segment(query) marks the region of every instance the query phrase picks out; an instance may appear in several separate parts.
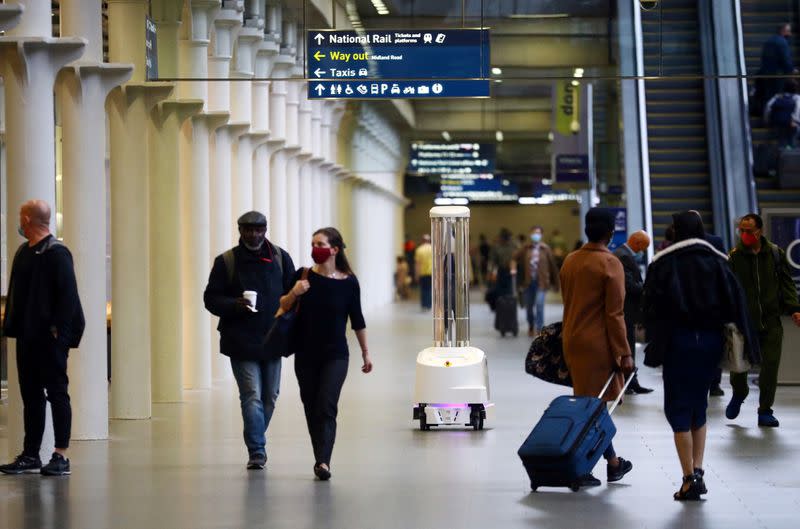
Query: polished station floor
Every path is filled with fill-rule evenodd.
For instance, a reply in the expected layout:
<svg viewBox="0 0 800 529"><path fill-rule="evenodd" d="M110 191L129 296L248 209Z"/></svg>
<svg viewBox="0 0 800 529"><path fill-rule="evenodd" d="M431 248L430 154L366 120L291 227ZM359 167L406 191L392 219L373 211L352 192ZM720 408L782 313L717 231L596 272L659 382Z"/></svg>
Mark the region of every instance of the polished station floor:
<svg viewBox="0 0 800 529"><path fill-rule="evenodd" d="M72 477L0 476L0 527L9 529L180 528L508 528L797 528L800 496L800 388L779 387L776 413L783 425L775 431L756 427L757 388L752 393L736 422L723 418L730 387L725 380L726 398L711 400L708 444L705 468L709 493L705 502L682 504L671 499L679 484L680 471L668 425L663 417L660 372L642 367L641 383L657 388L654 394L631 397L615 414L617 452L634 462L634 470L619 483L606 485L604 463L594 469L603 486L574 493L566 489L542 489L532 494L516 451L549 402L563 390L525 375L523 365L529 338L501 338L492 329L492 315L484 305L473 305L472 343L489 354L492 398L496 405L496 420L483 431L418 431L411 419L416 353L431 343L431 317L409 302L366 314L375 370L370 376L360 373L360 356L354 354L340 404L338 437L332 463L333 478L327 483L313 480L313 460L291 360L285 360L281 396L268 435L268 465L266 471L246 471L238 400L234 382L218 382L212 391L187 391L183 404L155 405L152 421L112 421L109 442L75 442L71 451ZM548 305L548 322L560 318L560 306ZM0 453L6 453L4 428L0 432Z"/></svg>

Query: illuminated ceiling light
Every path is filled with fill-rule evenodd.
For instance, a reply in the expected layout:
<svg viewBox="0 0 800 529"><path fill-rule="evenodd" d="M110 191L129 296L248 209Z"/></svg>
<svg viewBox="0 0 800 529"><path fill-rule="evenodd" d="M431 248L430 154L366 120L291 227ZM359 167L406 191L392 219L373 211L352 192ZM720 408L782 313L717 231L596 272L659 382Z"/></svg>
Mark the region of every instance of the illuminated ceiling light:
<svg viewBox="0 0 800 529"><path fill-rule="evenodd" d="M554 141L554 134L552 131L548 133L547 138L550 142Z"/></svg>
<svg viewBox="0 0 800 529"><path fill-rule="evenodd" d="M443 139L446 141L451 141L452 138L449 132L447 131L443 131L442 134Z"/></svg>
<svg viewBox="0 0 800 529"><path fill-rule="evenodd" d="M580 83L576 80L574 80L571 82L572 86L576 87L579 86Z"/></svg>
<svg viewBox="0 0 800 529"><path fill-rule="evenodd" d="M509 16L509 18L516 19L545 19L568 18L570 14L564 13L556 13L554 14L513 14Z"/></svg>
<svg viewBox="0 0 800 529"><path fill-rule="evenodd" d="M584 74L584 69L579 67L574 69L574 77L578 78L582 78Z"/></svg>
<svg viewBox="0 0 800 529"><path fill-rule="evenodd" d="M494 75L502 75L502 69L498 67L494 67L491 69L491 73Z"/></svg>
<svg viewBox="0 0 800 529"><path fill-rule="evenodd" d="M497 130L496 133L496 141L499 142L503 142L504 138L503 132L501 130Z"/></svg>
<svg viewBox="0 0 800 529"><path fill-rule="evenodd" d="M380 15L387 15L389 14L389 10L383 1L384 0L372 0L373 7L375 8L377 13Z"/></svg>

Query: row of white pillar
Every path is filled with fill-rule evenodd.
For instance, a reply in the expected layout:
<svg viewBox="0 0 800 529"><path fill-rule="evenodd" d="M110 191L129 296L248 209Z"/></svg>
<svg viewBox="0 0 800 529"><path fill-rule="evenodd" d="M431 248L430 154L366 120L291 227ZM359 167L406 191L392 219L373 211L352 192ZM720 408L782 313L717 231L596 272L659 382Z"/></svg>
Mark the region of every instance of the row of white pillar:
<svg viewBox="0 0 800 529"><path fill-rule="evenodd" d="M109 418L138 419L151 417L152 402L179 402L184 388L209 389L213 379L227 377L230 369L216 350L217 331L201 300L213 257L237 243L235 218L255 208L269 216L269 238L287 250L299 266L310 263L308 245L312 231L350 217L337 206L357 206L348 196L364 195L359 204L378 217L397 219L403 204L397 190L368 184L337 163L339 125L346 108L338 102L308 101L298 56L297 23L280 19L280 5L270 5L269 30L244 22L241 4L214 0L108 0L109 63L102 63L101 3L94 0L60 0L61 38L51 38L50 2L19 0L0 9L0 22L10 29L0 40L0 71L5 85L8 237L10 254L21 240L16 234L15 207L33 196L55 204L54 113L52 93L56 89L63 139L63 238L73 253L87 325L81 348L71 354L70 369L75 439L107 439ZM113 302L112 381L109 400L106 379L106 148L106 118L109 126L111 289ZM145 82L144 23L149 12L157 22L160 76L213 80L209 81ZM22 444L21 411L13 353L9 355L9 451L15 453ZM382 243L387 278L399 227L391 221ZM350 228L356 232L371 224L368 215ZM374 303L391 301L390 295L380 294ZM364 254L371 251L365 239L360 237Z"/></svg>

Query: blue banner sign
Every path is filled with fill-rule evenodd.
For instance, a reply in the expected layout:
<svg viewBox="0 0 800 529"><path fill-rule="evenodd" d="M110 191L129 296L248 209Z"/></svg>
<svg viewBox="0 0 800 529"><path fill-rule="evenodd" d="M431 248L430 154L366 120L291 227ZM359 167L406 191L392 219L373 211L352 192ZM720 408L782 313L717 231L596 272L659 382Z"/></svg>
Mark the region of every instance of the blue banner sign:
<svg viewBox="0 0 800 529"><path fill-rule="evenodd" d="M489 31L484 29L413 30L373 30L363 31L311 30L307 32L307 62L309 79L470 79L488 78L490 73Z"/></svg>
<svg viewBox="0 0 800 529"><path fill-rule="evenodd" d="M158 64L157 41L157 29L155 24L150 17L146 16L145 25L145 60L146 58L145 66L146 80L149 81L158 79Z"/></svg>
<svg viewBox="0 0 800 529"><path fill-rule="evenodd" d="M308 99L390 99L476 97L489 97L489 81L479 80L445 80L432 82L428 81L309 81L308 86Z"/></svg>
<svg viewBox="0 0 800 529"><path fill-rule="evenodd" d="M465 176L449 177L442 177L440 188L437 198L466 198L471 202L516 202L519 198L519 192L516 184L489 174L469 177Z"/></svg>
<svg viewBox="0 0 800 529"><path fill-rule="evenodd" d="M627 210L624 208L609 208L609 210L613 212L615 216L615 230L611 241L608 247L612 251L626 243L628 238L627 227Z"/></svg>
<svg viewBox="0 0 800 529"><path fill-rule="evenodd" d="M495 169L495 144L463 143L437 143L413 142L411 146L407 173L417 176L438 175L468 175L492 174Z"/></svg>
<svg viewBox="0 0 800 529"><path fill-rule="evenodd" d="M576 185L589 185L590 178L589 167L589 159L588 155L582 154L557 154L555 161L555 178L556 184L563 185L563 184Z"/></svg>

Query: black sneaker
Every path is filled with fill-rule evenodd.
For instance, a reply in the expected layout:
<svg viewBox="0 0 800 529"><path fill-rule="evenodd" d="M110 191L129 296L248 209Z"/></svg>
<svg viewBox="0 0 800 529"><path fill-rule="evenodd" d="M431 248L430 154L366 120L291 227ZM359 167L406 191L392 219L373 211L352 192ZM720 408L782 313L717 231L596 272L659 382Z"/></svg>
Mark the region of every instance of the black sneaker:
<svg viewBox="0 0 800 529"><path fill-rule="evenodd" d="M41 460L38 456L34 457L23 455L25 454L20 454L12 463L0 466L0 472L5 474L14 475L29 473L38 473L42 466Z"/></svg>
<svg viewBox="0 0 800 529"><path fill-rule="evenodd" d="M619 464L616 466L607 465L607 482L615 482L621 480L623 476L632 470L633 466L631 462L619 457Z"/></svg>
<svg viewBox="0 0 800 529"><path fill-rule="evenodd" d="M713 397L720 397L725 395L724 391L719 385L715 385L710 388L709 395Z"/></svg>
<svg viewBox="0 0 800 529"><path fill-rule="evenodd" d="M71 473L69 459L65 458L61 455L57 453L53 453L52 457L49 463L41 468L41 474L48 476L57 476L70 475Z"/></svg>
<svg viewBox="0 0 800 529"><path fill-rule="evenodd" d="M247 465L247 470L264 470L267 460L266 454L257 453L250 455Z"/></svg>

